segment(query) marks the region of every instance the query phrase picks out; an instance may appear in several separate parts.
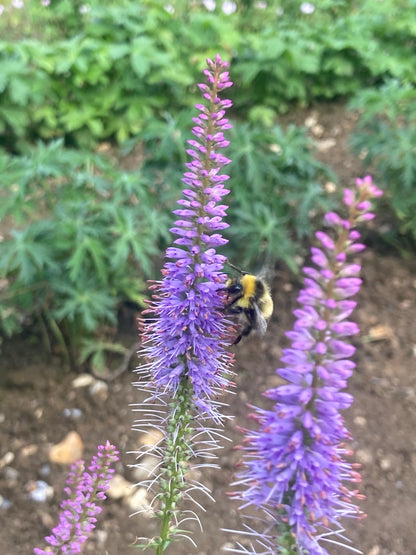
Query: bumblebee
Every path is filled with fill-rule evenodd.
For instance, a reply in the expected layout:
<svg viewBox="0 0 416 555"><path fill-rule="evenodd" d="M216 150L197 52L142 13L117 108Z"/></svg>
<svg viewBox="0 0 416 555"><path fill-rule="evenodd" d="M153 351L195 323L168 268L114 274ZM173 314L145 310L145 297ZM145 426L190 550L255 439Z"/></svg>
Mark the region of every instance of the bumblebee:
<svg viewBox="0 0 416 555"><path fill-rule="evenodd" d="M239 319L242 326L241 331L233 343L234 346L239 343L243 337L247 336L252 332L256 332L262 336L266 331L268 323L273 311L273 301L271 297L269 286L262 278L244 272L228 262L230 266L241 274L241 277L229 278L224 286L227 293L227 301L224 307L226 312L240 315Z"/></svg>

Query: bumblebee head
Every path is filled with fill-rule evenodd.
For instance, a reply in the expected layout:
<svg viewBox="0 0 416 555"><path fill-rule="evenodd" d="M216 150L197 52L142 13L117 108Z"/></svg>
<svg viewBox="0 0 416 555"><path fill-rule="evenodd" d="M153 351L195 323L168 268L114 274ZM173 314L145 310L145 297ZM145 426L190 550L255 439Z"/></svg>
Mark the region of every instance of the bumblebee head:
<svg viewBox="0 0 416 555"><path fill-rule="evenodd" d="M241 293L243 290L243 285L240 278L234 277L235 278L230 278L226 281L225 288L228 294L234 295L237 294Z"/></svg>
<svg viewBox="0 0 416 555"><path fill-rule="evenodd" d="M253 295L258 279L254 276L246 273L239 277L229 278L225 284L225 288L229 294L233 295L240 294L244 295L248 294Z"/></svg>

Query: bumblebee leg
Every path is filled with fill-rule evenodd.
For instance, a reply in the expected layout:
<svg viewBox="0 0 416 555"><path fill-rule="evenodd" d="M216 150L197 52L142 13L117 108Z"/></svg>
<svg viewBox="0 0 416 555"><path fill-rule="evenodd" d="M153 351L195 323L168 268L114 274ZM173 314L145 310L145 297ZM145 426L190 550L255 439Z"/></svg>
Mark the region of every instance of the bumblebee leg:
<svg viewBox="0 0 416 555"><path fill-rule="evenodd" d="M252 330L253 328L252 324L249 321L246 326L242 329L240 333L237 337L233 343L233 345L235 345L239 343L243 337L248 336Z"/></svg>
<svg viewBox="0 0 416 555"><path fill-rule="evenodd" d="M233 343L234 346L239 343L243 337L248 336L251 332L256 327L255 314L252 310L247 310L242 312L241 318L244 314L244 322L242 323L240 318L240 323L242 326L241 330L239 334Z"/></svg>
<svg viewBox="0 0 416 555"><path fill-rule="evenodd" d="M240 342L242 338L250 334L250 333L252 329L252 325L250 324L244 327L244 328L240 333L232 344L232 345L236 345Z"/></svg>

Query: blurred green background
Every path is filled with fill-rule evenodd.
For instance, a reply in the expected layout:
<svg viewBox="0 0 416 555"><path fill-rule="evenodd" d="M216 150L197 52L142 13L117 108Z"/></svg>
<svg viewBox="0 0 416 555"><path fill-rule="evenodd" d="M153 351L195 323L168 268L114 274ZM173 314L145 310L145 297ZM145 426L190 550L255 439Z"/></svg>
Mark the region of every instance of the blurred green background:
<svg viewBox="0 0 416 555"><path fill-rule="evenodd" d="M234 104L229 116L233 123L227 156L231 158L228 245L225 252L235 264L254 271L263 265L285 264L295 271L325 211L338 206L337 195L327 192L326 181L339 181L333 171L317 160L304 127L278 125L282 114L323 101L346 102L360 115L350 145L370 167L376 181L386 188L382 206L390 220L389 235L382 238L403 252L413 251L416 234L416 55L416 0L230 1L116 1L14 0L0 5L0 329L3 339L30 328L40 335L46 350L57 344L71 367L88 362L101 366L106 350L123 351L119 344L106 341L116 328L122 306L141 307L148 278L158 278L164 250L171 240L172 211L182 188L186 143L191 136L193 105L201 100L197 85L206 59L218 53L231 64L230 71L234 86L227 91Z"/></svg>

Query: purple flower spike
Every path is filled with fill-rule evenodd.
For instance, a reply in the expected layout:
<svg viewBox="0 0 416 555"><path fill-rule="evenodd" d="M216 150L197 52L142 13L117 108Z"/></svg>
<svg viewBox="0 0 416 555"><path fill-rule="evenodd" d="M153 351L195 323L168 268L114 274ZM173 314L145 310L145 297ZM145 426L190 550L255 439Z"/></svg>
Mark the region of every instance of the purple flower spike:
<svg viewBox="0 0 416 555"><path fill-rule="evenodd" d="M199 84L205 103L197 104L199 115L193 119L195 124L187 152L191 159L187 164L183 179L185 187L174 213L177 219L170 231L174 236L174 245L166 250L166 261L162 270L163 280L152 285L154 293L148 312L152 316L143 323L143 353L147 363L136 370L142 375L137 387L147 394L145 400L134 408L142 416L135 422L135 429L145 434L156 432L160 438L151 452L161 460L157 465L158 475L151 473L141 484L155 495L149 508L158 508L154 516L160 520L159 532L150 537L138 538L137 547L150 549L159 554L176 538L188 537L182 523L192 518L199 522L196 512L182 510L182 501L194 502L200 507L200 501L193 498L193 493L197 491L210 497L209 489L202 483L188 478L192 471L207 465L206 460L216 458L214 451L219 448L219 429L226 417L221 412L218 396L229 384L231 356L225 349L225 343L228 338L227 325L223 313L223 291L226 277L222 269L226 258L216 252L216 248L226 243L220 232L229 225L223 221L227 208L222 199L229 192L224 185L229 178L222 170L231 161L219 151L229 145L223 134L230 126L224 112L232 103L219 97L221 92L231 86L227 70L228 64L217 55L214 61L207 59L208 67L204 72L208 84ZM137 452L137 466L142 472L149 449L145 441Z"/></svg>
<svg viewBox="0 0 416 555"><path fill-rule="evenodd" d="M343 456L352 454L346 448L344 442L352 440L339 411L351 406L352 396L342 391L355 365L350 359L356 349L346 341L359 331L358 326L348 319L356 303L350 299L360 288L359 265L347 262L347 253L356 253L364 247L356 242L360 236L353 228L369 214L371 198L380 196L381 192L368 176L357 180L356 189L346 189L343 199L350 216L345 220L335 213L328 213L325 220L334 233L317 233L321 246L312 250L313 267L304 268L305 286L298 298L301 307L294 312L296 319L293 331L287 333L292 345L283 351L282 362L285 366L277 370L277 374L289 383L265 392L266 397L276 401L273 410L256 409L253 417L260 427L255 431L248 431L244 444L247 455L244 468L236 484L245 489L234 494L245 506L253 505L264 510L267 515L267 528L262 535L249 528L262 547L269 546L264 553L276 554L284 550L311 555L329 555L320 542L327 540L338 544L342 539L339 519L344 516L360 518L364 516L352 499L361 497L355 489L349 490L345 483L355 484L361 480L355 465L345 461ZM339 534L339 538L327 538Z"/></svg>
<svg viewBox="0 0 416 555"><path fill-rule="evenodd" d="M146 368L156 389L175 396L182 381L189 380L193 390L193 398L195 405L209 416L218 420L217 410L211 400L217 389L223 389L228 385L227 372L231 356L221 347L221 340L225 334L225 326L221 312L222 301L218 291L223 285L226 278L222 271L225 257L216 253L216 248L226 243L220 232L228 226L222 219L228 207L221 203L223 197L229 193L224 184L229 178L221 169L231 161L217 151L229 145L222 132L232 127L224 115L231 102L220 98L219 93L232 85L227 70L228 64L217 55L214 61L207 59L208 68L204 72L208 83L199 85L207 104L196 104L200 114L194 118L193 139L188 141L191 147L187 152L193 159L186 164L187 169L182 180L187 187L183 190L183 198L178 201L180 208L173 212L178 218L170 231L175 236L174 247L169 248L166 253L168 259L162 271L164 278L153 286L155 293L148 312L154 314L154 319L146 322L143 332L144 355L148 361Z"/></svg>
<svg viewBox="0 0 416 555"><path fill-rule="evenodd" d="M97 503L106 498L105 492L109 486L109 482L114 471L110 466L118 460L118 451L107 440L107 444L98 446L97 454L93 458L88 470L84 472L84 460L77 461L72 467L67 479L65 492L70 497L62 502L59 523L45 539L49 545L53 546L54 551L47 551L38 548L34 548L35 555L47 555L51 553L69 553L74 554L82 552L82 545L88 540L88 534L95 528L96 516L103 510Z"/></svg>

